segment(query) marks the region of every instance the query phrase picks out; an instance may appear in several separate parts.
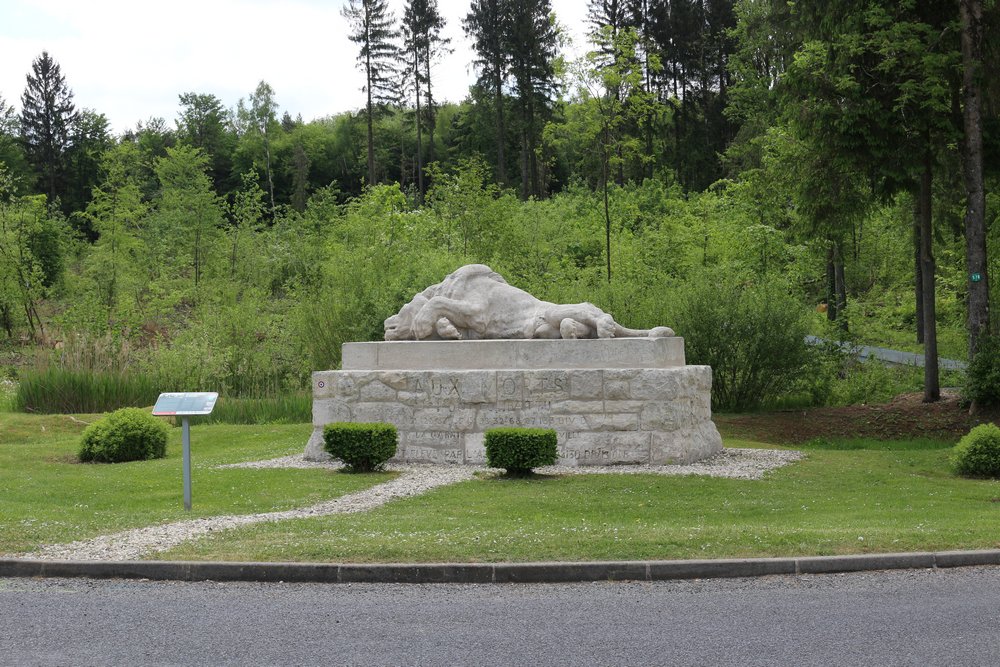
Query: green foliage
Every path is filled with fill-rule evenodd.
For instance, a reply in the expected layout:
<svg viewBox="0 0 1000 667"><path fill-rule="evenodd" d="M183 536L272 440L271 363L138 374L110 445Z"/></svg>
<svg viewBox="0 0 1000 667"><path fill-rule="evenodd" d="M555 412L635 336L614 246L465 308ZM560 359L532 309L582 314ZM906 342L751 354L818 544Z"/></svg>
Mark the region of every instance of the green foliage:
<svg viewBox="0 0 1000 667"><path fill-rule="evenodd" d="M806 364L809 356L804 339L806 328L801 305L775 281L760 283L743 282L713 272L704 274L689 283L681 293L672 327L685 339L687 363L709 365L713 368L712 408L722 410L742 410L764 403L792 387L807 369Z"/></svg>
<svg viewBox="0 0 1000 667"><path fill-rule="evenodd" d="M970 477L1000 478L1000 428L996 424L988 423L977 426L961 439L952 452L951 461L955 471L961 476Z"/></svg>
<svg viewBox="0 0 1000 667"><path fill-rule="evenodd" d="M206 423L231 424L295 424L312 423L312 396L306 392L273 397L259 398L246 398L220 397L211 414L201 419Z"/></svg>
<svg viewBox="0 0 1000 667"><path fill-rule="evenodd" d="M6 377L0 375L0 413L14 411L17 388L16 382Z"/></svg>
<svg viewBox="0 0 1000 667"><path fill-rule="evenodd" d="M164 421L139 408L123 408L112 413L87 427L82 436L79 458L82 462L113 463L146 460L165 457L168 429Z"/></svg>
<svg viewBox="0 0 1000 667"><path fill-rule="evenodd" d="M53 364L40 369L26 369L20 373L15 399L15 406L18 411L45 414L65 414L98 413L130 406L151 406L164 389L157 378L141 374L111 371L97 371L83 368L73 369L61 367Z"/></svg>
<svg viewBox="0 0 1000 667"><path fill-rule="evenodd" d="M338 422L325 425L323 433L325 450L334 458L343 462L350 472L369 472L381 469L387 461L395 455L398 443L398 436L395 426L385 423L354 423Z"/></svg>
<svg viewBox="0 0 1000 667"><path fill-rule="evenodd" d="M920 390L923 382L923 369L909 366L892 366L876 360L870 360L862 362L847 362L842 372L843 380L832 382L831 393L826 403L832 405L878 404L886 402L901 394Z"/></svg>
<svg viewBox="0 0 1000 667"><path fill-rule="evenodd" d="M484 438L487 462L490 467L503 468L511 475L522 475L530 473L533 468L555 464L558 455L556 430L550 429L523 428L496 428L485 431Z"/></svg>
<svg viewBox="0 0 1000 667"><path fill-rule="evenodd" d="M1000 405L1000 335L984 335L979 338L976 355L968 366L965 384L963 388L963 397L966 401L975 402L976 406L987 407Z"/></svg>
<svg viewBox="0 0 1000 667"><path fill-rule="evenodd" d="M0 162L0 326L10 339L18 329L26 328L31 337L37 339L44 336L44 325L38 308L59 278L63 263L63 245L66 234L65 223L61 217L49 212L45 195L17 196L14 179Z"/></svg>

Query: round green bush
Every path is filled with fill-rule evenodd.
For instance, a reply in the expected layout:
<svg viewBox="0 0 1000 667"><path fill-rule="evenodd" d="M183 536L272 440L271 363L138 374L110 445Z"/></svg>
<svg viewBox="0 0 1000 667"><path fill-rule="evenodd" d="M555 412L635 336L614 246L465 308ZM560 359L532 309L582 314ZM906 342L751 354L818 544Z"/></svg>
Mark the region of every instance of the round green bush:
<svg viewBox="0 0 1000 667"><path fill-rule="evenodd" d="M503 468L511 475L528 474L533 468L555 464L558 456L556 431L551 429L523 428L496 428L487 430L484 435L484 440L487 462L490 467Z"/></svg>
<svg viewBox="0 0 1000 667"><path fill-rule="evenodd" d="M1000 478L1000 426L990 423L977 426L961 439L952 452L951 460L955 470L959 475L970 477L977 477Z"/></svg>
<svg viewBox="0 0 1000 667"><path fill-rule="evenodd" d="M163 458L166 454L166 447L168 428L164 421L139 408L125 408L116 411L87 427L83 434L78 458L83 462L113 463Z"/></svg>
<svg viewBox="0 0 1000 667"><path fill-rule="evenodd" d="M392 424L382 423L357 423L339 422L328 424L324 427L324 448L334 458L343 462L349 472L369 472L381 469L387 461L395 455L398 444L397 430Z"/></svg>

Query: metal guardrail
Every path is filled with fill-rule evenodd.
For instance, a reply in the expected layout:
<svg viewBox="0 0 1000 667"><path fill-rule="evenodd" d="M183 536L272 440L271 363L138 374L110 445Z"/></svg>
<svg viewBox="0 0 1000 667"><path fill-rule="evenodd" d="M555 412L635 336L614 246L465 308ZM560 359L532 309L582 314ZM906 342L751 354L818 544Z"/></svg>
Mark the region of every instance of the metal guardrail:
<svg viewBox="0 0 1000 667"><path fill-rule="evenodd" d="M830 341L811 335L806 337L807 344L818 345L832 343L863 360L874 359L890 364L923 367L925 363L925 358L923 354L901 351L878 347L860 345L839 341ZM967 363L963 361L939 358L938 363L940 369L965 371L967 367Z"/></svg>

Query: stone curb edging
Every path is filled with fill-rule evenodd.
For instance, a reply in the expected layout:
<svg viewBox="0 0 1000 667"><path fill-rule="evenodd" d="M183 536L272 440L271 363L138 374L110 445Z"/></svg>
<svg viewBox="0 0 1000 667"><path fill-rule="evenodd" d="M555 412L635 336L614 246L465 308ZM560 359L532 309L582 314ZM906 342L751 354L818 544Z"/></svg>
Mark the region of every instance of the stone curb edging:
<svg viewBox="0 0 1000 667"><path fill-rule="evenodd" d="M228 581L306 583L556 583L611 581L649 581L833 573L879 570L943 568L990 565L1000 565L1000 550L873 554L788 558L591 562L371 564L305 563L256 563L177 561L56 561L21 559L0 560L0 577L68 577L198 581Z"/></svg>

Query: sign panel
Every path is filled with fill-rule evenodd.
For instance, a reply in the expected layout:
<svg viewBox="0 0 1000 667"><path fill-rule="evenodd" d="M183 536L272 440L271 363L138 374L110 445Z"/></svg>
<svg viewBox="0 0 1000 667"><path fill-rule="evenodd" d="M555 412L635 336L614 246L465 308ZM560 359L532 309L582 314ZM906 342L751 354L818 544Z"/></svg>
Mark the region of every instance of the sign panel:
<svg viewBox="0 0 1000 667"><path fill-rule="evenodd" d="M172 416L205 415L210 414L213 410L218 397L218 392L189 392L185 393L160 393L151 413L156 416Z"/></svg>

